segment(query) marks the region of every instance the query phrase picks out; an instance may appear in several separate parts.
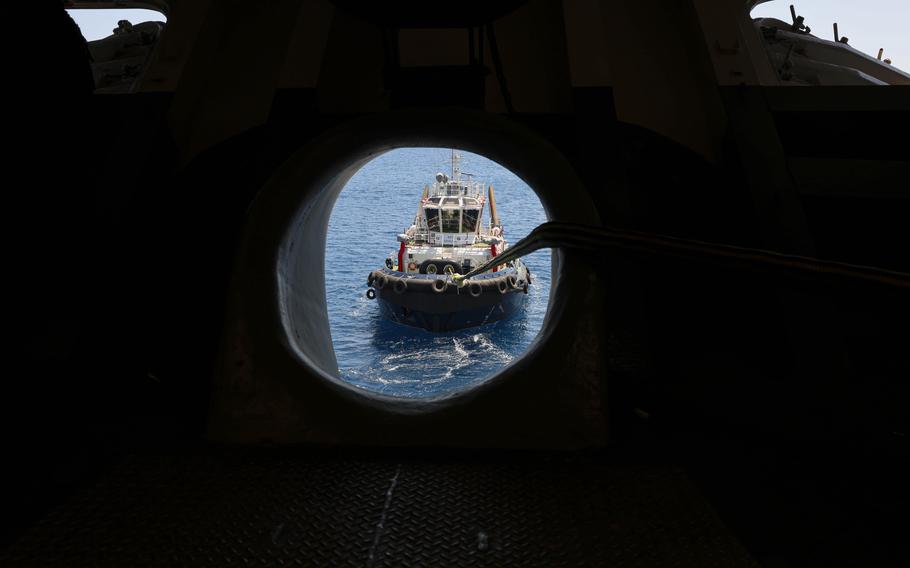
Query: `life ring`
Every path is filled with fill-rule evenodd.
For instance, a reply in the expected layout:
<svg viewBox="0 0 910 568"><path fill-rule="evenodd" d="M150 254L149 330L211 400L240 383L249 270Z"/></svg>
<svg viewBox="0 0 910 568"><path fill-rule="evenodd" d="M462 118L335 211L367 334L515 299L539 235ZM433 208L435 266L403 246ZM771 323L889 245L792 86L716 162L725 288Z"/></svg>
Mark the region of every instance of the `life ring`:
<svg viewBox="0 0 910 568"><path fill-rule="evenodd" d="M395 279L393 286L393 291L397 294L403 294L407 289L407 283L402 279Z"/></svg>
<svg viewBox="0 0 910 568"><path fill-rule="evenodd" d="M502 294L506 294L509 288L507 283L505 279L501 279L503 280L499 280L497 284L499 292Z"/></svg>
<svg viewBox="0 0 910 568"><path fill-rule="evenodd" d="M407 264L408 271L413 271L417 270L417 265L415 262L411 261Z"/></svg>
<svg viewBox="0 0 910 568"><path fill-rule="evenodd" d="M445 291L447 287L447 282L443 279L434 279L432 285L432 290L437 293L441 293Z"/></svg>
<svg viewBox="0 0 910 568"><path fill-rule="evenodd" d="M376 291L372 288L369 288L366 292L366 297L371 300L375 299L376 295Z"/></svg>
<svg viewBox="0 0 910 568"><path fill-rule="evenodd" d="M474 297L478 297L482 294L483 288L479 283L475 282L471 282L468 288L470 295Z"/></svg>

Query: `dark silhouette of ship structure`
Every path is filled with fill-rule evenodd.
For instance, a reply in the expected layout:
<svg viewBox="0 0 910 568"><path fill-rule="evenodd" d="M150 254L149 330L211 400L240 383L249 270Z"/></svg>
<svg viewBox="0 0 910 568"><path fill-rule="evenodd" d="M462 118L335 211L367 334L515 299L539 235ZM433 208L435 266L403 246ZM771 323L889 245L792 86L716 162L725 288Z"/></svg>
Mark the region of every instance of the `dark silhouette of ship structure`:
<svg viewBox="0 0 910 568"><path fill-rule="evenodd" d="M21 179L7 201L10 355L6 358L2 565L296 565L777 566L910 565L900 518L907 502L910 311L906 287L910 217L910 84L894 45L870 55L781 3L778 18L752 18L755 0L536 0L364 3L350 0L37 2L23 3L14 23L36 30L14 55L16 96L5 104L26 126L8 129L11 179ZM414 146L464 149L501 163L535 190L554 229L551 296L542 330L526 353L475 385L429 398L393 397L358 390L339 378L325 301L325 237L332 208L347 179L382 151ZM161 24L111 22L114 37L86 44L67 9L157 8ZM582 228L610 247L588 248ZM845 17L837 32L855 34Z"/></svg>

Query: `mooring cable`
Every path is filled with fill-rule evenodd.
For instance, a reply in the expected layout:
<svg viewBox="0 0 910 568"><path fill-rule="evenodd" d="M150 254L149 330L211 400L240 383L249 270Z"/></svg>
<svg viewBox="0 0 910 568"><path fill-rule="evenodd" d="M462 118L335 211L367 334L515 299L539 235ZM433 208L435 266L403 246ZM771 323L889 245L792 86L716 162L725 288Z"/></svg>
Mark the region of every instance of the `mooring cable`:
<svg viewBox="0 0 910 568"><path fill-rule="evenodd" d="M708 242L671 236L616 228L591 226L558 222L547 222L533 229L530 234L489 261L463 275L455 275L456 282L463 286L465 280L544 248L564 248L603 253L629 252L649 257L666 257L712 263L721 263L730 268L768 272L778 272L797 277L830 277L846 281L870 283L905 289L910 287L910 274L877 267L852 264L753 248Z"/></svg>

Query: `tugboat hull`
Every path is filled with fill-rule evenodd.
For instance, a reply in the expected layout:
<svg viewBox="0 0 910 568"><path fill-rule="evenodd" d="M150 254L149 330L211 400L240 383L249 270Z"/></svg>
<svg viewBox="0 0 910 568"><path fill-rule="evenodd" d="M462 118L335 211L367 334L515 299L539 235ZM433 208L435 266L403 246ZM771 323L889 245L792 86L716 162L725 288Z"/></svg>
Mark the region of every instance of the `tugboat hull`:
<svg viewBox="0 0 910 568"><path fill-rule="evenodd" d="M383 316L397 323L436 332L447 332L486 324L509 318L521 308L527 292L527 275L511 270L479 278L462 287L457 286L450 278L443 276L432 277L408 275L404 273L387 270L371 273L376 296Z"/></svg>

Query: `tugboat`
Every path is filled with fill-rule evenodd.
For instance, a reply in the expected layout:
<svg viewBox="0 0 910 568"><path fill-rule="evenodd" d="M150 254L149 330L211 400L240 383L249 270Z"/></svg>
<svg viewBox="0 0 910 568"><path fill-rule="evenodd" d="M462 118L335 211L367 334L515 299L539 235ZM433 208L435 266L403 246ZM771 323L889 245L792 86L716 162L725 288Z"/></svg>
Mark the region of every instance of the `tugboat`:
<svg viewBox="0 0 910 568"><path fill-rule="evenodd" d="M520 308L531 283L531 272L520 259L493 267L490 271L460 282L454 277L484 265L509 247L497 212L493 186L488 186L489 224L483 222L486 200L483 183L473 182L471 174L460 172L460 157L454 149L451 156L451 176L437 172L434 184L424 187L413 224L397 237L399 248L385 259L385 268L373 271L368 275L366 297L378 300L383 316L400 324L421 328L433 332L446 332L490 323L510 317Z"/></svg>

